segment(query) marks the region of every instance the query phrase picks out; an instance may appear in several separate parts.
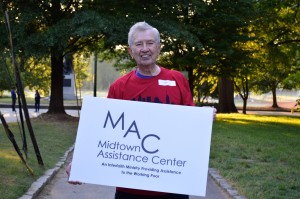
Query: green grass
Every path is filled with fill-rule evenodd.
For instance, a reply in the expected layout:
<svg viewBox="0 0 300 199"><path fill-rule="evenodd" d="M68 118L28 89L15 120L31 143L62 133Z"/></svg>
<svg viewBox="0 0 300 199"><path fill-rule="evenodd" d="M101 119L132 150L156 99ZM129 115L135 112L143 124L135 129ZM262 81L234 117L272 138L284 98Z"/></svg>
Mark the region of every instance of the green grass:
<svg viewBox="0 0 300 199"><path fill-rule="evenodd" d="M0 97L0 104L11 104L12 102L11 97L5 96L4 97ZM77 100L64 100L64 104L73 105L77 105ZM31 104L31 105L35 103L34 98L30 97L26 97L26 101L27 105ZM40 102L41 105L49 105L50 101L48 99L44 99L42 98ZM79 100L79 104L81 103ZM17 103L18 105L18 102Z"/></svg>
<svg viewBox="0 0 300 199"><path fill-rule="evenodd" d="M300 117L268 116L260 116L236 114L219 114L216 122L214 123L210 159L210 166L219 170L221 175L241 194L245 196L249 199L273 199L280 198L291 199L300 198L300 171L299 167L300 163Z"/></svg>
<svg viewBox="0 0 300 199"><path fill-rule="evenodd" d="M299 168L300 162L300 118L298 117L247 115L239 114L218 114L213 129L210 159L210 167L216 168L225 179L241 194L245 196L249 199L274 199L278 198L291 199L300 198L300 172ZM33 182L39 178L47 170L54 167L54 166L64 154L67 149L74 143L77 129L77 122L48 122L41 120L32 122L34 130L45 165L44 169L38 165L29 135L27 138L29 150L29 154L28 163L34 171L34 176L32 177L21 162L5 134L2 126L0 124L0 194L0 198L11 199L17 198L25 193ZM13 131L20 144L20 134L17 124L10 124Z"/></svg>
<svg viewBox="0 0 300 199"><path fill-rule="evenodd" d="M0 104L11 104L12 102L11 97L5 96L4 97L0 97ZM26 97L26 100L27 104L34 104L34 98L30 97ZM42 98L41 103L42 104L49 104L49 101L47 100L43 100Z"/></svg>
<svg viewBox="0 0 300 199"><path fill-rule="evenodd" d="M31 176L15 151L4 130L3 126L0 125L0 184L0 199L14 199L19 197L26 193L31 184L44 174L44 172L51 168L54 168L55 165L64 154L66 150L70 148L74 144L77 128L77 122L48 122L40 120L39 121L33 120L32 124L34 132L45 167L39 166L29 134L26 128L28 149L28 157L27 162L32 170L33 168L34 176ZM14 134L20 148L22 148L21 137L17 123L10 123L9 126ZM24 152L22 152L24 156Z"/></svg>

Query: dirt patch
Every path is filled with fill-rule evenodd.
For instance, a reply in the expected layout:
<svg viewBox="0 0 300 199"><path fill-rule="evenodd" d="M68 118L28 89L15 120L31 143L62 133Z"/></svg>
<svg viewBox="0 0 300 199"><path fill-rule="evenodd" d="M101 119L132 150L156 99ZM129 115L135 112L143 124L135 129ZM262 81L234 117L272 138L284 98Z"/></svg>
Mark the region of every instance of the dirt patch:
<svg viewBox="0 0 300 199"><path fill-rule="evenodd" d="M295 103L296 102L279 102L277 103L279 107L276 108L272 107L272 102L262 102L260 105L252 106L251 107L251 103L247 104L247 110L252 111L273 111L286 112L290 112L293 107L294 107ZM242 108L242 106L237 106L237 108L241 110ZM256 102L257 104L257 101Z"/></svg>
<svg viewBox="0 0 300 199"><path fill-rule="evenodd" d="M35 120L41 120L51 122L78 122L80 118L72 116L67 114L57 113L53 114L52 112L52 114L48 113L43 113L38 116L38 117L32 119Z"/></svg>
<svg viewBox="0 0 300 199"><path fill-rule="evenodd" d="M294 107L296 104L296 102L278 102L279 107L290 109Z"/></svg>

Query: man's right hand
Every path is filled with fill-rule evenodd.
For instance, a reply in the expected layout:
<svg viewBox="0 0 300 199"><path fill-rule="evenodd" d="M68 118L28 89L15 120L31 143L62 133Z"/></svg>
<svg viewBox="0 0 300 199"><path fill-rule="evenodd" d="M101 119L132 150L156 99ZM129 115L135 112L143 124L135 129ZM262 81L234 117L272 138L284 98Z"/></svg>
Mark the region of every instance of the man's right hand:
<svg viewBox="0 0 300 199"><path fill-rule="evenodd" d="M68 176L68 183L70 184L77 185L81 185L82 183L83 182L75 181L69 181L70 174L72 165L72 162L70 162L67 167L66 170L66 172Z"/></svg>

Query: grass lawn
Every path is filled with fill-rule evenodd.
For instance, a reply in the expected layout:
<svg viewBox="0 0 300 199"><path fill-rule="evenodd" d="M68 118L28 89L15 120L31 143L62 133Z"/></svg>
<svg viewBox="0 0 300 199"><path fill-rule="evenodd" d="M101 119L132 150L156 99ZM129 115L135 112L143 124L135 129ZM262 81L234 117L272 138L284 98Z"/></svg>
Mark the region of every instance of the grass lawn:
<svg viewBox="0 0 300 199"><path fill-rule="evenodd" d="M300 118L296 117L247 115L237 114L219 114L216 122L214 123L210 159L210 167L218 169L221 175L241 194L245 196L249 199L266 199L270 198L274 199L278 198L291 199L300 198L300 171L299 167L300 163Z"/></svg>
<svg viewBox="0 0 300 199"><path fill-rule="evenodd" d="M279 198L291 199L300 198L300 172L299 168L300 162L300 118L298 117L247 115L239 114L218 114L217 119L214 124L213 129L210 162L210 167L215 168L220 171L220 174L235 188L249 199L266 199L270 198L274 199ZM34 176L32 177L21 162L8 139L1 124L0 127L0 194L0 198L11 199L17 198L27 191L33 181L37 180L45 171L53 167L64 154L67 149L74 143L77 129L77 121L71 121L59 120L61 122L38 119L34 119L32 123L45 166L44 168L38 165L29 135L27 138L29 150L28 164L34 171ZM9 125L21 147L19 128L15 122Z"/></svg>
<svg viewBox="0 0 300 199"><path fill-rule="evenodd" d="M31 123L33 127L35 135L44 164L44 167L40 166L38 163L27 127L26 130L27 135L28 155L27 163L34 172L34 176L31 176L15 151L12 144L7 137L2 124L0 126L0 192L0 199L16 199L26 193L30 186L35 181L49 169L54 168L55 165L68 149L74 144L77 130L77 123L74 119L59 121L61 122L38 119L33 119ZM8 125L14 134L20 148L22 148L22 144L20 132L17 123L9 123ZM23 151L22 150L23 156L25 156Z"/></svg>
<svg viewBox="0 0 300 199"><path fill-rule="evenodd" d="M0 97L0 104L11 104L12 102L11 97L5 96L4 97ZM26 101L27 105L33 105L35 102L34 98L30 97L26 97ZM75 100L64 100L64 104L73 105L77 105L77 100L73 99ZM41 105L49 105L50 101L51 100L47 99L42 98L40 102ZM16 106L18 106L18 102L17 101ZM79 101L78 103L80 104L81 102Z"/></svg>

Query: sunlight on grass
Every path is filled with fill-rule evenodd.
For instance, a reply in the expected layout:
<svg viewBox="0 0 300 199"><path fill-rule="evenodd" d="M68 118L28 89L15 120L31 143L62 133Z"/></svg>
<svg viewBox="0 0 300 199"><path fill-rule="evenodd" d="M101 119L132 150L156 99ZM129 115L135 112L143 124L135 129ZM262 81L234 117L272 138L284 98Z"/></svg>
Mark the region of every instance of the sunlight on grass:
<svg viewBox="0 0 300 199"><path fill-rule="evenodd" d="M26 193L31 184L39 178L47 169L52 169L59 160L64 154L67 149L68 149L74 144L77 130L77 122L67 122L69 121L54 122L41 120L37 121L36 120L32 122L35 135L44 164L44 167L38 164L31 140L28 134L27 138L28 150L28 157L26 161L29 166L33 171L34 175L32 176L19 157L12 144L7 137L5 133L2 125L0 125L0 185L0 191L1 195L0 198L11 199L19 198L21 196ZM9 123L9 127L14 134L20 148L22 147L21 137L17 123ZM23 150L22 152L24 157L25 157Z"/></svg>
<svg viewBox="0 0 300 199"><path fill-rule="evenodd" d="M288 198L292 199L296 198L300 198L300 171L298 168L300 164L300 158L299 154L300 148L300 117L276 116L248 115L240 114L218 114L213 126L213 130L210 159L210 167L217 168L220 172L238 191L249 199Z"/></svg>
<svg viewBox="0 0 300 199"><path fill-rule="evenodd" d="M17 154L17 152L16 152L13 154L11 154L11 150L1 150L0 153L0 157L4 159L7 159L9 161L20 160L20 158Z"/></svg>
<svg viewBox="0 0 300 199"><path fill-rule="evenodd" d="M249 124L249 122L271 123L292 124L299 125L300 125L300 121L299 117L278 116L272 116L254 115L250 115L244 114L237 113L233 114L218 114L217 116L217 120L221 120L230 122L235 123L239 123L244 122L248 124Z"/></svg>

